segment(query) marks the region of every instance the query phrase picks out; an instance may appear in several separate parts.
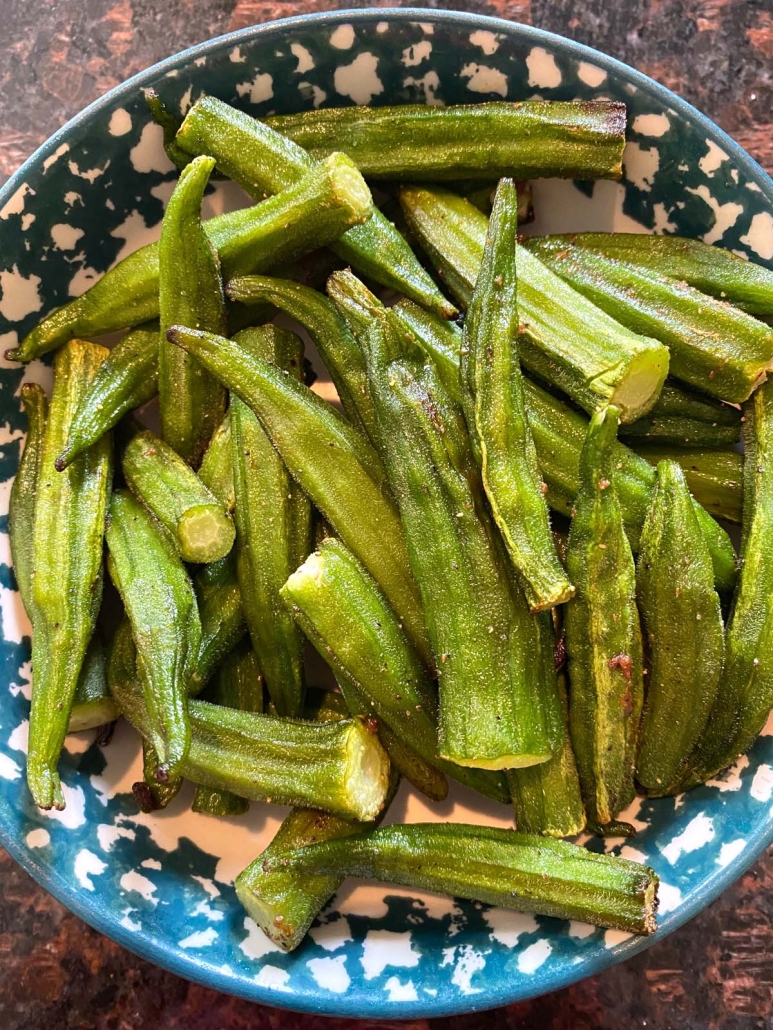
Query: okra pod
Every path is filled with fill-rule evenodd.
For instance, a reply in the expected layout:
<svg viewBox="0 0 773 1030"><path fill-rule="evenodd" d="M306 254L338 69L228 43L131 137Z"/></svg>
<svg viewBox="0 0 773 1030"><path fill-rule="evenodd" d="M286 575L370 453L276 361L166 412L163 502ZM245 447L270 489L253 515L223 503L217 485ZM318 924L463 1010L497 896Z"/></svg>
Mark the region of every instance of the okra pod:
<svg viewBox="0 0 773 1030"><path fill-rule="evenodd" d="M144 98L154 122L161 127L163 134L163 146L169 160L182 172L192 160L191 156L179 146L176 140L176 135L181 123L181 119L173 114L163 102L156 90L152 88L143 88Z"/></svg>
<svg viewBox="0 0 773 1030"><path fill-rule="evenodd" d="M318 548L288 580L281 592L308 638L335 673L350 707L356 707L359 700L365 700L367 713L373 715L434 768L497 800L508 801L508 793L500 775L457 766L438 757L437 700L427 674L411 647L399 622L376 584L353 554L337 539L330 537L319 543Z"/></svg>
<svg viewBox="0 0 773 1030"><path fill-rule="evenodd" d="M516 267L517 199L513 180L502 179L497 189L479 275L465 322L461 355L461 372L468 426L477 443L483 484L495 520L533 611L551 608L568 600L575 593L555 551L534 443L527 419L517 343L519 322Z"/></svg>
<svg viewBox="0 0 773 1030"><path fill-rule="evenodd" d="M613 101L558 101L530 100L518 103L504 102L437 107L409 104L399 106L324 108L268 118L267 124L307 150L313 157L323 157L339 145L370 178L430 182L486 176L493 179L506 175L524 179L555 177L584 179L621 178L626 113L625 104Z"/></svg>
<svg viewBox="0 0 773 1030"><path fill-rule="evenodd" d="M204 222L204 230L219 256L224 279L266 270L330 242L351 226L365 222L372 212L372 197L363 179L349 160L339 154L313 168L293 186L253 207L237 210ZM10 360L29 361L56 348L76 336L94 336L159 318L159 243L153 243L127 256L83 294L50 313L25 338L18 347L5 352Z"/></svg>
<svg viewBox="0 0 773 1030"><path fill-rule="evenodd" d="M187 711L187 685L198 657L201 635L201 625L193 587L172 541L160 525L128 491L122 490L113 494L106 537L108 546L108 567L112 579L121 596L130 621L137 652L137 664L147 716L146 735L157 753L159 764L155 777L163 783L181 774L190 743L190 726Z"/></svg>
<svg viewBox="0 0 773 1030"><path fill-rule="evenodd" d="M572 843L508 830L458 824L414 824L383 827L340 840L325 841L273 856L263 863L266 874L279 869L291 869L299 875L341 874L383 881L482 902L519 911L581 921L645 935L656 930L658 877L651 868L617 857L593 853Z"/></svg>
<svg viewBox="0 0 773 1030"><path fill-rule="evenodd" d="M589 233L552 237L555 241L589 250L607 257L623 261L647 272L652 271L693 287L720 300L726 301L754 315L773 316L773 271L765 266L757 264L721 247L707 244L699 240L669 235L654 235L634 233Z"/></svg>
<svg viewBox="0 0 773 1030"><path fill-rule="evenodd" d="M192 350L236 395L253 409L291 474L341 538L371 573L406 626L406 631L423 656L430 654L418 590L412 578L399 517L388 495L384 468L369 442L331 406L308 389L226 339L177 327L170 334L173 341Z"/></svg>
<svg viewBox="0 0 773 1030"><path fill-rule="evenodd" d="M279 715L298 716L302 713L305 688L303 669L303 638L280 596L280 590L289 575L311 550L311 508L307 497L291 477L283 460L277 453L256 415L237 395L231 397L232 455L236 504L235 517L237 528L237 573L243 608L253 646L264 674L268 691ZM303 346L297 335L273 326L243 331L234 341L251 355L299 384L302 380Z"/></svg>
<svg viewBox="0 0 773 1030"><path fill-rule="evenodd" d="M722 425L675 415L655 415L652 412L628 426L621 427L620 436L635 446L639 443L683 447L711 448L730 447L740 441L740 422L733 425Z"/></svg>
<svg viewBox="0 0 773 1030"><path fill-rule="evenodd" d="M197 659L187 687L189 694L198 694L208 682L218 666L246 634L247 628L240 590L235 568L231 563L229 575L224 576L223 581L215 586L199 589L199 576L194 582L198 600L201 625L201 637Z"/></svg>
<svg viewBox="0 0 773 1030"><path fill-rule="evenodd" d="M567 566L578 593L565 609L566 645L570 686L569 716L571 736L589 823L603 829L634 797L634 766L643 695L643 662L641 633L636 603L634 559L624 529L615 483L614 447L617 424L617 411L607 408L592 417L581 455L580 489L576 498L568 545Z"/></svg>
<svg viewBox="0 0 773 1030"><path fill-rule="evenodd" d="M32 550L32 615L33 619L32 662L35 670L30 721L27 779L33 798L41 808L65 808L57 768L58 759L66 733L75 690L85 653L94 630L102 596L105 519L112 474L112 440L106 435L62 473L55 472L54 461L63 448L75 413L108 351L103 347L75 339L59 352L54 363L54 389L47 420L35 496Z"/></svg>
<svg viewBox="0 0 773 1030"><path fill-rule="evenodd" d="M132 793L138 806L142 812L149 813L165 809L178 795L183 785L183 780L181 776L170 777L162 782L157 777L159 766L159 757L152 743L148 740L142 740L143 779L132 784Z"/></svg>
<svg viewBox="0 0 773 1030"><path fill-rule="evenodd" d="M256 199L284 190L314 169L316 162L307 152L265 124L211 96L203 96L190 108L177 135L177 142L185 150L195 154L210 154L215 157L219 169ZM349 228L333 245L334 253L372 280L402 293L446 318L453 317L457 310L440 292L396 228L376 209L367 223Z"/></svg>
<svg viewBox="0 0 773 1030"><path fill-rule="evenodd" d="M524 246L577 291L631 330L660 340L670 350L670 374L705 393L726 401L741 402L747 399L773 366L773 329L742 311L652 270L647 271L587 249L563 244L544 237L536 241L525 241Z"/></svg>
<svg viewBox="0 0 773 1030"><path fill-rule="evenodd" d="M527 249L519 246L517 254L519 334L518 345L522 366L561 389L590 414L606 403L618 405L623 422L631 422L647 413L656 400L668 371L669 355L662 343L627 329L562 280ZM405 187L400 190L400 201L412 231L432 260L454 294L464 306L469 305L482 260L489 220L467 200L440 189Z"/></svg>
<svg viewBox="0 0 773 1030"><path fill-rule="evenodd" d="M715 591L710 557L696 518L686 479L678 463L664 460L657 465L657 483L642 532L637 568L637 594L649 660L649 674L638 748L636 774L638 782L650 792L665 793L674 785L687 757L702 734L717 693L724 657L724 632L719 599Z"/></svg>
<svg viewBox="0 0 773 1030"><path fill-rule="evenodd" d="M40 471L42 464L48 406L45 390L37 384L27 383L21 386L21 398L28 425L24 447L10 493L8 515L9 538L12 564L21 599L30 622L34 624L32 579L34 567L33 544L34 515Z"/></svg>
<svg viewBox="0 0 773 1030"><path fill-rule="evenodd" d="M162 436L165 442L186 461L197 467L208 443L225 412L225 392L221 384L196 362L192 356L169 344L164 333L172 324L182 324L217 333L226 332L226 311L218 255L203 227L200 212L203 195L214 167L214 158L198 157L183 170L165 211L159 245L159 299L161 332L158 348L158 382Z"/></svg>
<svg viewBox="0 0 773 1030"><path fill-rule="evenodd" d="M118 709L110 695L106 675L106 652L101 638L96 631L91 640L85 656L76 688L69 720L68 733L78 732L99 727L112 722L118 718Z"/></svg>
<svg viewBox="0 0 773 1030"><path fill-rule="evenodd" d="M691 493L704 509L716 517L737 523L742 522L743 492L743 459L741 454L731 448L712 449L658 445L637 442L634 450L651 465L656 467L661 460L674 460L681 466Z"/></svg>
<svg viewBox="0 0 773 1030"><path fill-rule="evenodd" d="M739 407L726 404L686 388L672 380L667 379L656 402L649 414L654 417L675 416L722 426L738 426L739 435L742 415Z"/></svg>
<svg viewBox="0 0 773 1030"><path fill-rule="evenodd" d="M290 315L307 330L335 386L344 411L351 422L373 439L375 424L375 417L370 396L364 357L346 322L327 298L314 289L286 280L255 276L232 280L226 289L230 298L247 304L268 302Z"/></svg>
<svg viewBox="0 0 773 1030"><path fill-rule="evenodd" d="M182 559L187 562L202 563L213 562L227 555L234 543L235 533L233 521L222 505L175 450L148 429L134 436L124 450L122 466L126 481L133 492L168 532Z"/></svg>
<svg viewBox="0 0 773 1030"><path fill-rule="evenodd" d="M211 438L198 471L198 477L204 485L217 499L227 513L232 515L235 505L235 500L233 476L233 466L230 412L227 411L223 420Z"/></svg>

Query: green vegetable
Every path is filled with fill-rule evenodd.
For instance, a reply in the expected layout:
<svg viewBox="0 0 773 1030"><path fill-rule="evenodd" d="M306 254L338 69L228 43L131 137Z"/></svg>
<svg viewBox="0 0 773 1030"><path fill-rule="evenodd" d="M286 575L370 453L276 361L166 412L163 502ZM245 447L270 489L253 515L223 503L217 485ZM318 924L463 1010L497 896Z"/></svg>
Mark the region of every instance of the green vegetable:
<svg viewBox="0 0 773 1030"><path fill-rule="evenodd" d="M699 526L684 474L677 463L663 460L657 467L657 483L642 533L637 569L637 594L649 656L649 672L636 767L637 781L651 792L665 793L673 786L690 751L702 735L719 685L724 653L723 626L719 599L714 589L711 560Z"/></svg>
<svg viewBox="0 0 773 1030"><path fill-rule="evenodd" d="M159 765L154 776L162 783L181 774L190 743L190 727L187 712L187 685L198 657L201 635L201 624L192 585L172 542L163 529L129 492L121 490L113 494L106 537L109 551L108 568L112 579L121 596L131 624L146 715L146 735L157 753Z"/></svg>
<svg viewBox="0 0 773 1030"><path fill-rule="evenodd" d="M215 561L225 556L233 546L235 531L232 519L217 499L204 485L199 478L173 449L148 429L132 437L123 454L122 467L126 482L135 494L167 531L184 561L202 563Z"/></svg>
<svg viewBox="0 0 773 1030"><path fill-rule="evenodd" d="M34 515L40 470L42 463L48 407L45 391L38 384L26 383L21 386L21 398L28 425L25 443L10 493L8 515L8 525L12 565L21 598L30 622L34 623L32 579L34 567L33 544Z"/></svg>
<svg viewBox="0 0 773 1030"><path fill-rule="evenodd" d="M671 380L666 380L656 403L648 414L653 417L675 416L719 426L741 426L741 411L739 407L729 405L686 388ZM627 432L629 427L623 427Z"/></svg>
<svg viewBox="0 0 773 1030"><path fill-rule="evenodd" d="M45 430L35 498L32 549L32 660L35 671L30 722L27 779L34 800L38 807L63 809L65 804L56 767L66 733L77 682L101 603L103 577L102 544L112 473L112 441L107 435L61 473L55 471L54 461L63 448L75 413L107 353L106 348L74 339L58 353L54 365L54 388Z"/></svg>
<svg viewBox="0 0 773 1030"><path fill-rule="evenodd" d="M480 271L465 323L461 356L461 371L468 426L476 441L483 482L492 513L506 545L511 560L520 577L531 610L544 610L566 601L575 593L556 554L551 534L547 505L533 441L526 414L517 343L519 322L515 255L517 224L517 199L513 180L503 179L498 186Z"/></svg>
<svg viewBox="0 0 773 1030"><path fill-rule="evenodd" d="M307 251L328 244L351 226L365 222L372 214L372 198L364 181L350 161L341 155L335 155L313 168L294 185L254 207L237 210L204 222L204 230L220 258L223 277L227 280L235 276L261 271L294 259ZM154 243L132 253L110 270L80 297L70 301L44 318L17 347L5 353L10 360L28 361L52 350L74 337L99 335L159 317L159 243Z"/></svg>
<svg viewBox="0 0 773 1030"><path fill-rule="evenodd" d="M165 809L178 795L183 785L182 777L169 778L162 782L157 777L159 762L158 754L150 741L142 740L143 779L132 784L132 793L141 811L149 813Z"/></svg>
<svg viewBox="0 0 773 1030"><path fill-rule="evenodd" d="M79 406L72 423L65 448L55 461L55 466L60 472L72 461L100 439L106 432L115 427L124 415L150 401L158 393L157 374L159 339L157 326L143 326L128 333L110 352L98 370L90 387Z"/></svg>
<svg viewBox="0 0 773 1030"><path fill-rule="evenodd" d="M621 437L632 442L633 447L639 443L683 447L714 448L732 446L740 441L740 424L730 425L721 425L674 415L655 415L651 413L627 426L621 427Z"/></svg>
<svg viewBox="0 0 773 1030"><path fill-rule="evenodd" d="M316 162L308 153L263 123L213 97L203 96L190 108L177 135L177 142L186 151L196 154L211 154L216 158L219 169L257 199L286 189L315 168ZM398 231L378 210L374 210L367 224L350 228L333 245L334 252L346 263L350 263L370 279L400 292L447 318L455 315L456 309L439 291ZM333 241L320 239L319 246Z"/></svg>
<svg viewBox="0 0 773 1030"><path fill-rule="evenodd" d="M716 517L733 522L741 522L743 502L742 480L743 476L743 458L737 451L729 449L715 449L691 448L637 443L635 449L650 465L656 466L661 460L674 460L681 466L689 488L695 499L708 511Z"/></svg>
<svg viewBox="0 0 773 1030"><path fill-rule="evenodd" d="M412 578L398 514L388 497L384 469L372 446L335 409L305 387L225 339L177 327L169 334L175 343L188 348L220 378L229 389L252 408L294 478L345 543L368 569L405 625L407 633L424 657L429 653L418 591Z"/></svg>
<svg viewBox="0 0 773 1030"><path fill-rule="evenodd" d="M201 572L194 582L198 600L201 625L201 638L197 660L188 683L188 693L197 695L208 682L218 666L246 634L247 628L240 589L236 576L235 564L229 561L221 582L212 586L199 582L203 577Z"/></svg>
<svg viewBox="0 0 773 1030"><path fill-rule="evenodd" d="M170 112L155 89L146 87L143 91L145 101L155 122L162 128L164 149L168 157L177 167L181 172L191 162L191 157L176 143L176 134L179 128L181 119Z"/></svg>
<svg viewBox="0 0 773 1030"><path fill-rule="evenodd" d="M303 668L303 638L280 596L280 590L287 578L311 550L311 509L308 499L294 481L253 411L239 397L231 396L232 454L236 503L235 514L237 529L237 572L243 607L253 646L264 674L269 693L279 715L298 716L302 712L305 687ZM271 366L277 374L288 376L300 384L302 380L303 346L296 334L271 326L243 331L234 341L251 356Z"/></svg>
<svg viewBox="0 0 773 1030"><path fill-rule="evenodd" d="M610 407L592 417L581 457L580 482L568 544L567 567L578 593L565 609L566 645L570 685L569 714L571 736L589 822L595 828L611 822L634 798L633 772L643 697L643 662L641 633L636 605L634 560L625 533L615 483L614 445L617 426L617 411Z"/></svg>
<svg viewBox="0 0 773 1030"><path fill-rule="evenodd" d="M654 405L668 371L668 351L660 342L631 332L569 286L524 247L517 248L519 334L518 343L521 364L542 379L560 388L589 413L610 402L620 407L622 421L631 422L645 414ZM481 264L489 220L469 202L443 190L404 186L400 191L400 201L412 231L439 270L454 295L465 305L470 303Z"/></svg>
<svg viewBox="0 0 773 1030"><path fill-rule="evenodd" d="M739 402L746 400L773 366L773 329L740 310L652 270L645 271L590 250L542 237L538 242L530 241L523 244L571 286L631 330L660 340L670 349L670 374L704 392L726 401Z"/></svg>
<svg viewBox="0 0 773 1030"><path fill-rule="evenodd" d="M69 720L68 733L78 732L99 727L112 722L118 718L118 710L110 695L106 677L106 652L100 636L96 632L91 640L85 656L76 688Z"/></svg>
<svg viewBox="0 0 773 1030"><path fill-rule="evenodd" d="M158 382L162 435L167 444L192 465L197 466L212 434L223 418L225 407L225 392L219 382L197 363L193 357L168 343L165 331L174 323L224 334L226 327L226 313L218 255L204 229L200 217L201 203L215 159L200 156L183 170L165 211L159 246L159 297L161 332L158 353Z"/></svg>
<svg viewBox="0 0 773 1030"><path fill-rule="evenodd" d="M231 428L231 420L230 411L227 411L223 420L211 438L198 471L198 477L203 484L217 499L227 513L232 514L235 506Z"/></svg>
<svg viewBox="0 0 773 1030"><path fill-rule="evenodd" d="M592 853L572 843L507 830L459 824L392 825L339 840L328 841L275 855L265 861L264 870L269 876L278 870L291 870L297 875L341 874L381 880L527 912L592 923L640 934L651 934L656 927L658 877L652 869L624 859Z"/></svg>
<svg viewBox="0 0 773 1030"><path fill-rule="evenodd" d="M319 158L339 147L352 158L366 177L409 181L436 181L486 176L493 179L505 175L526 179L556 176L581 179L620 178L625 137L625 104L611 101L576 102L531 100L519 103L499 102L441 107L410 104L397 106L325 108L269 118L266 123Z"/></svg>

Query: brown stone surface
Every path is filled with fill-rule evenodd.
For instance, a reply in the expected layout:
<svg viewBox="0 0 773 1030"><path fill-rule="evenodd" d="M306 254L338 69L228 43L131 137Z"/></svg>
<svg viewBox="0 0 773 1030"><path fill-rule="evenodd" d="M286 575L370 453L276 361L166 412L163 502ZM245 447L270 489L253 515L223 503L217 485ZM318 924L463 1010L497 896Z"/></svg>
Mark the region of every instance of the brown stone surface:
<svg viewBox="0 0 773 1030"><path fill-rule="evenodd" d="M491 1013L403 1024L330 1020L260 1007L189 983L144 962L90 929L37 886L3 851L0 855L0 1030L269 1030L403 1026L415 1030L444 1027L448 1030L630 1030L758 1030L773 1028L773 850L714 904L671 937L622 965L558 993ZM131 74L187 46L226 31L287 15L362 4L273 2L255 0L0 0L4 34L0 54L0 178L8 175L61 124L96 97ZM447 0L447 6L520 20L575 38L625 60L682 94L734 136L771 172L773 165L773 0L498 0L464 3Z"/></svg>

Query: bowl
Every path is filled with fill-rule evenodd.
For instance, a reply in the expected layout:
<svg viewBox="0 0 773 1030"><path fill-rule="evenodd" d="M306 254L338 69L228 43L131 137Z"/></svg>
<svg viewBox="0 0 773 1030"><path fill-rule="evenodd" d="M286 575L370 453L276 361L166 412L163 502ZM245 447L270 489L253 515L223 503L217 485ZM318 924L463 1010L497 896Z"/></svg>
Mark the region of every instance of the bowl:
<svg viewBox="0 0 773 1030"><path fill-rule="evenodd" d="M10 570L5 512L25 430L18 389L24 380L50 381L48 363L2 363L0 466L2 517L0 744L0 842L48 890L91 925L144 957L195 981L260 1002L340 1016L400 1018L435 1016L500 1005L556 989L629 957L670 932L714 899L773 839L773 720L752 751L722 777L677 799L637 800L625 816L639 831L635 839L586 842L653 865L662 878L659 930L649 939L384 886L347 883L324 912L301 948L289 955L277 950L246 916L234 896L233 877L266 846L285 812L255 803L246 818L221 821L189 812L190 793L184 793L162 814L139 815L129 788L141 773L137 738L121 724L108 748L99 748L90 734L69 737L60 765L68 807L61 813L36 810L23 782L30 678L30 630ZM156 237L175 176L143 102L141 87L153 86L180 111L205 91L261 116L325 104L464 103L494 99L606 97L625 100L630 116L623 182L535 184L536 230L610 229L685 234L770 263L773 258L773 183L737 144L676 95L614 59L549 33L495 19L441 11L373 9L294 18L236 32L188 50L119 85L57 132L0 191L0 351L13 344L49 309L80 293L119 258ZM438 807L402 788L387 821L453 820L508 825L509 812L458 788ZM206 201L209 214L244 201L234 187L220 183Z"/></svg>

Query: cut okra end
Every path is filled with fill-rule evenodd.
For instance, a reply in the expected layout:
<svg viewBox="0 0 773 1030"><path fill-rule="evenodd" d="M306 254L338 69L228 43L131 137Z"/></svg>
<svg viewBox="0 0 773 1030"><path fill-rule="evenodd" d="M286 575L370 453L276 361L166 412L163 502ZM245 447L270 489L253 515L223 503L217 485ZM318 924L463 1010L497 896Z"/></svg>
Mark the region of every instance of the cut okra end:
<svg viewBox="0 0 773 1030"><path fill-rule="evenodd" d="M628 364L626 377L611 391L608 403L618 408L621 423L628 424L648 413L657 401L668 373L669 355L667 348L657 345L642 351L633 357Z"/></svg>
<svg viewBox="0 0 773 1030"><path fill-rule="evenodd" d="M27 781L30 792L35 803L42 810L52 810L63 811L66 806L58 772L47 763L40 761L31 753L28 758L27 769Z"/></svg>
<svg viewBox="0 0 773 1030"><path fill-rule="evenodd" d="M373 199L369 188L354 162L343 153L333 153L321 163L327 170L330 177L333 197L338 204L351 210L354 221L365 222L373 210Z"/></svg>
<svg viewBox="0 0 773 1030"><path fill-rule="evenodd" d="M390 772L390 763L388 755L370 724L361 719L355 719L346 743L347 756L344 792L350 803L351 810L358 813L357 818L361 821L365 822L375 819L383 808L388 789Z"/></svg>
<svg viewBox="0 0 773 1030"><path fill-rule="evenodd" d="M235 538L235 527L232 519L220 505L207 505L190 507L181 517L178 524L178 544L181 556L187 562L206 564L216 561L224 557L231 551Z"/></svg>
<svg viewBox="0 0 773 1030"><path fill-rule="evenodd" d="M552 756L551 752L505 754L492 758L484 756L463 756L450 754L441 750L439 757L456 765L469 768L476 768L494 771L522 768L527 768L547 762Z"/></svg>

